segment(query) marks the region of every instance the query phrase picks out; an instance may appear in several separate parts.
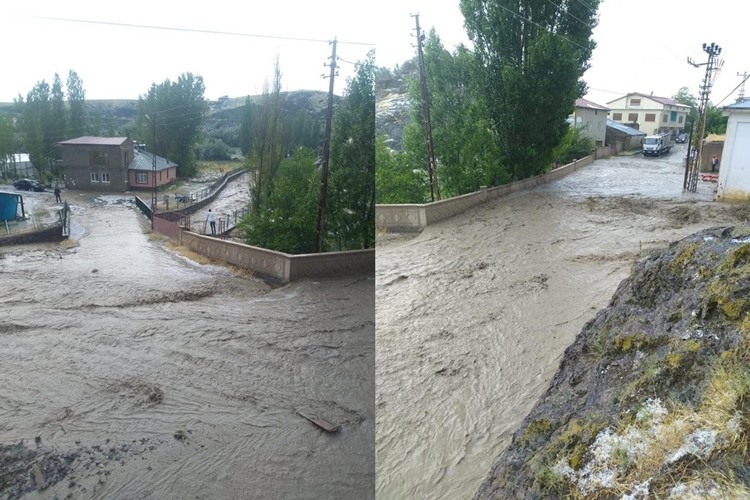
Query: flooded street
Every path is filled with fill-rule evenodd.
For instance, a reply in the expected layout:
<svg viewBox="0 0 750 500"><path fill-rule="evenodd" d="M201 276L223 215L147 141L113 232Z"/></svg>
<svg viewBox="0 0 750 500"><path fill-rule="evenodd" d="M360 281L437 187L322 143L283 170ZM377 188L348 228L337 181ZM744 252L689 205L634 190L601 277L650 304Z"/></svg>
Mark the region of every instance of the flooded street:
<svg viewBox="0 0 750 500"><path fill-rule="evenodd" d="M556 182L491 202L426 229L419 235L379 235L377 245L376 296L376 412L376 494L378 498L471 499L498 456L557 370L563 352L597 310L606 306L620 281L628 275L632 265L646 252L706 227L748 222L748 207L712 203L715 184L700 181L698 193L682 193L684 145L663 158L621 157L600 160Z"/></svg>
<svg viewBox="0 0 750 500"><path fill-rule="evenodd" d="M0 443L7 448L0 455L4 475L0 481L0 498L13 497L12 481L40 481L35 472L40 468L46 488L28 493L22 498L109 498L198 499L233 498L373 498L374 483L374 278L370 276L307 280L279 287L218 265L196 263L168 249L166 242L147 233L148 221L132 207L132 195L101 196L68 190L64 194L73 211L72 241L58 244L0 248ZM296 412L315 414L342 427L337 433L326 433ZM40 465L29 479L28 464L35 462ZM23 440L23 447L9 448Z"/></svg>

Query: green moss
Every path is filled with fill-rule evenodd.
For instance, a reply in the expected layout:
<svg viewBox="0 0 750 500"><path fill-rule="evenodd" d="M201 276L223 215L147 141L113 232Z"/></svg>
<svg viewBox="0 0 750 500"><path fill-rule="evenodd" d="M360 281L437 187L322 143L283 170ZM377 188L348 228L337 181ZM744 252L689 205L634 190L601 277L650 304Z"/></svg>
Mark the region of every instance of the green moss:
<svg viewBox="0 0 750 500"><path fill-rule="evenodd" d="M701 243L696 242L689 245L673 259L669 266L670 271L675 274L684 272L689 266L697 249L700 247Z"/></svg>
<svg viewBox="0 0 750 500"><path fill-rule="evenodd" d="M657 344L654 339L652 339L644 334L639 332L639 333L624 335L618 335L613 340L613 350L625 353L635 350L639 350L653 346Z"/></svg>
<svg viewBox="0 0 750 500"><path fill-rule="evenodd" d="M605 425L595 421L584 421L577 419L572 419L567 424L560 434L555 438L551 439L547 448L548 452L547 458L552 459L556 456L560 456L564 457L572 468L578 470L584 465L583 459L591 444L599 432Z"/></svg>
<svg viewBox="0 0 750 500"><path fill-rule="evenodd" d="M548 420L542 419L540 420L534 420L530 422L524 431L521 441L525 446L532 442L541 437L547 438L552 429L552 423Z"/></svg>

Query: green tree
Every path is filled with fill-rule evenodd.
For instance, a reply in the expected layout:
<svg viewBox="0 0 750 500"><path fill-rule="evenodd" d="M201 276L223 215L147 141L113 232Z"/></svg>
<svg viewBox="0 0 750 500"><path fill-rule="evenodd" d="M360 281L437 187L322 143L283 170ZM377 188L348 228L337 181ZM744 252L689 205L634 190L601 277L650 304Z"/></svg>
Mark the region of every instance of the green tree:
<svg viewBox="0 0 750 500"><path fill-rule="evenodd" d="M387 146L385 135L379 134L376 139L375 152L376 169L375 174L375 189L377 203L384 204L411 203L425 203L428 197L429 189L425 168L415 169L410 167L404 159L405 153L394 152Z"/></svg>
<svg viewBox="0 0 750 500"><path fill-rule="evenodd" d="M575 99L585 94L585 84L580 80L587 67L595 44L591 39L591 32L596 23L596 10L600 0L562 0L555 2L544 0L461 0L460 4L468 34L473 43L480 70L482 90L487 106L488 116L496 138L500 162L518 179L540 174L552 163L554 149L562 140L567 130L566 121L573 109Z"/></svg>
<svg viewBox="0 0 750 500"><path fill-rule="evenodd" d="M11 167L13 158L16 151L16 146L15 133L12 120L7 116L0 116L0 177L10 177L15 175L15 170Z"/></svg>
<svg viewBox="0 0 750 500"><path fill-rule="evenodd" d="M265 83L261 101L253 122L252 139L253 143L247 166L254 174L253 183L251 187L252 205L256 211L260 208L273 190L273 182L284 155L288 148L281 116L284 97L281 93L282 81L279 61L277 57L274 64L274 77L272 89Z"/></svg>
<svg viewBox="0 0 750 500"><path fill-rule="evenodd" d="M70 70L68 76L66 86L69 112L67 133L67 137L74 138L85 135L88 129L88 120L86 110L85 91L83 87L83 82L75 71Z"/></svg>
<svg viewBox="0 0 750 500"><path fill-rule="evenodd" d="M67 128L67 114L68 114L62 82L59 74L55 73L51 90L51 116L47 119L49 135L47 139L53 144L61 141L68 137L66 136ZM60 155L59 149L53 147L52 151L52 157L59 159Z"/></svg>
<svg viewBox="0 0 750 500"><path fill-rule="evenodd" d="M445 49L435 31L431 29L424 46L424 60L430 104L431 126L441 192L444 196L451 197L478 190L480 186L490 186L508 182L510 175L497 161L498 153L487 115L487 108L477 83L476 60L471 52L461 45L452 54ZM421 92L417 81L412 79L410 86L410 100L412 104L412 123L424 137L421 113ZM416 153L422 155L425 170L427 165L426 148L421 145Z"/></svg>
<svg viewBox="0 0 750 500"><path fill-rule="evenodd" d="M153 83L147 94L139 97L138 110L138 126L140 139L147 144L147 148L177 164L177 173L179 177L193 177L197 171L195 147L200 137L202 126L208 111L208 105L204 97L205 87L201 76L195 76L191 73L183 73L174 83L168 79L159 85Z"/></svg>
<svg viewBox="0 0 750 500"><path fill-rule="evenodd" d="M711 105L709 105L706 117L706 135L711 134L717 134L721 135L726 133L728 122L728 117L723 115L722 109Z"/></svg>
<svg viewBox="0 0 750 500"><path fill-rule="evenodd" d="M349 79L341 103L335 111L331 137L329 184L326 212L326 233L325 244L338 250L371 248L374 244L375 184L375 123L374 52L370 51L366 60L357 63L355 76Z"/></svg>
<svg viewBox="0 0 750 500"><path fill-rule="evenodd" d="M674 101L691 107L684 125L684 129L688 131L693 129L693 128L698 122L698 99L692 95L687 87L681 87L676 94L671 97Z"/></svg>
<svg viewBox="0 0 750 500"><path fill-rule="evenodd" d="M25 102L24 109L22 130L24 139L24 144L29 154L29 158L33 165L40 180L44 180L46 175L51 158L51 142L48 135L50 130L49 121L51 105L50 100L50 85L43 80L36 84L28 94Z"/></svg>
<svg viewBox="0 0 750 500"><path fill-rule="evenodd" d="M247 155L251 150L253 143L253 136L254 118L256 111L256 105L251 100L248 96L241 111L239 135L239 146L243 155Z"/></svg>
<svg viewBox="0 0 750 500"><path fill-rule="evenodd" d="M316 240L316 223L318 196L318 188L320 179L315 160L315 153L312 149L299 147L292 155L281 162L271 190L260 208L250 212L239 225L248 244L292 254L310 253L314 251Z"/></svg>

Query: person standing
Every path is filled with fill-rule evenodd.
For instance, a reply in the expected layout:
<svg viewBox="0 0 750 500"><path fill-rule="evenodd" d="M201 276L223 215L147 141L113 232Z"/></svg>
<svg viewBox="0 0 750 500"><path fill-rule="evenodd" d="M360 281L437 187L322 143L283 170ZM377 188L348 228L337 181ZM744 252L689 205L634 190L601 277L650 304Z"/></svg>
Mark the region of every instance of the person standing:
<svg viewBox="0 0 750 500"><path fill-rule="evenodd" d="M209 223L211 231L212 236L216 236L216 226L215 215L210 208L208 211L207 220Z"/></svg>
<svg viewBox="0 0 750 500"><path fill-rule="evenodd" d="M59 187L57 186L56 185L54 192L56 203L61 203L61 191Z"/></svg>
<svg viewBox="0 0 750 500"><path fill-rule="evenodd" d="M719 161L717 155L713 155L711 158L711 171L712 173L716 171L717 166L718 168L718 163Z"/></svg>

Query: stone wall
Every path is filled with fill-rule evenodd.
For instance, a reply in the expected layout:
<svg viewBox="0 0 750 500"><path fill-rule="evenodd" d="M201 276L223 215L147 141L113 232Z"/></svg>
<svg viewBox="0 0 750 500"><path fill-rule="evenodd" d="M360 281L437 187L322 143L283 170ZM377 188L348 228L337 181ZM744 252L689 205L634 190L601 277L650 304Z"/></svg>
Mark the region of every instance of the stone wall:
<svg viewBox="0 0 750 500"><path fill-rule="evenodd" d="M420 232L428 225L450 218L490 199L495 199L521 190L530 189L539 185L557 180L583 167L592 164L595 156L591 155L541 175L504 185L490 188L483 188L479 191L427 204L406 204L376 205L376 224L378 229L394 232Z"/></svg>

